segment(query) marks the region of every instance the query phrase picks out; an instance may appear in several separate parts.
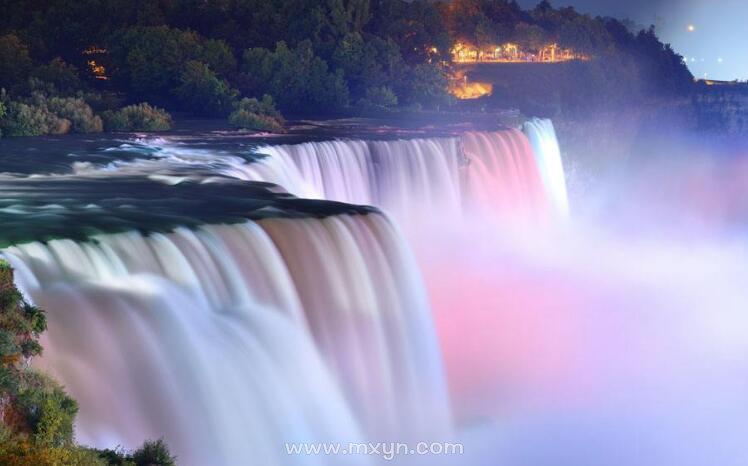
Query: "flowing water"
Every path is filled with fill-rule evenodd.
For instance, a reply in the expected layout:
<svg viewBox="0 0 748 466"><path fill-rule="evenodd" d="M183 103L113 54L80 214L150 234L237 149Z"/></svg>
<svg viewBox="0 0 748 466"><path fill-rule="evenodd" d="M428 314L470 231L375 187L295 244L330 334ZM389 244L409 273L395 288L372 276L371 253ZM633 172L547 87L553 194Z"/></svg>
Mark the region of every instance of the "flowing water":
<svg viewBox="0 0 748 466"><path fill-rule="evenodd" d="M748 433L748 417L725 414L748 404L736 377L748 352L748 327L741 313L748 301L742 289L746 272L743 242L713 235L696 239L621 232L603 215L590 215L591 205L612 205L631 220L624 206L651 202L663 193L633 196L624 203L588 202L582 210L570 204L561 153L551 122L531 119L522 128L395 138L335 139L295 143L250 141L221 134L209 138L155 137L80 142L42 154L0 156L0 210L2 255L15 266L17 283L27 296L49 313L41 365L61 381L81 405L76 431L79 442L100 447L137 447L144 439L164 437L184 465L381 464L380 455L289 455L283 445L292 442L459 442L466 448L462 456L398 457L406 464L696 465L720 451L725 464L740 464L741 434ZM676 446L695 437L703 441L685 449ZM702 429L715 421L725 424L722 429Z"/></svg>

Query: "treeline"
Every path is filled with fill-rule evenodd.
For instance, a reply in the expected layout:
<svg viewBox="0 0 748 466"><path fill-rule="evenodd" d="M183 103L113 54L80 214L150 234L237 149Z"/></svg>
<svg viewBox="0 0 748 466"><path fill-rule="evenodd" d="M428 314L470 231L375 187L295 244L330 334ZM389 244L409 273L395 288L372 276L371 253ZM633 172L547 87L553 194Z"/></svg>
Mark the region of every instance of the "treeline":
<svg viewBox="0 0 748 466"><path fill-rule="evenodd" d="M79 466L174 466L176 461L162 440L145 442L142 447L132 452L120 450L97 450L77 445L74 440L74 422L79 406L57 382L30 366L31 359L41 354L43 350L38 338L46 329L46 315L43 311L25 301L13 282L13 271L7 262L0 260L0 464L7 466L58 466L62 465Z"/></svg>
<svg viewBox="0 0 748 466"><path fill-rule="evenodd" d="M658 38L653 27L643 28L625 20L581 14L571 7L555 8L547 1L542 1L532 10L522 10L516 2L501 0L455 0L445 7L446 28L454 39L481 47L512 42L524 49L536 51L548 44L556 44L592 58L590 61L553 65L548 68L518 67L510 73L502 70L503 75L494 81L495 93L489 100L494 106L512 105L535 114L542 113L552 117L560 113L573 114L588 113L601 110L614 110L637 105L653 99L673 99L691 94L694 86L694 80L683 59L670 45L662 43ZM491 77L482 72L480 78Z"/></svg>
<svg viewBox="0 0 748 466"><path fill-rule="evenodd" d="M553 41L596 57L596 68L582 85L598 90L602 98L627 96L631 99L658 93L676 94L686 92L692 79L680 56L658 40L652 29L634 33L629 25L613 19L585 16L570 8L554 9L546 0L530 11L523 10L512 0L456 0L449 2L390 0L225 0L208 2L192 0L0 0L0 87L7 89L6 103L35 95L81 99L95 112L114 111L119 105L144 103L201 116L225 117L238 110L242 98L257 99L244 104L244 117L249 107L254 109L248 124L262 121L269 128L280 126L276 108L285 114L322 116L399 108L448 110L453 101L448 92L451 46L460 39L479 45L513 41L533 48ZM244 122L246 118L233 117L233 122Z"/></svg>

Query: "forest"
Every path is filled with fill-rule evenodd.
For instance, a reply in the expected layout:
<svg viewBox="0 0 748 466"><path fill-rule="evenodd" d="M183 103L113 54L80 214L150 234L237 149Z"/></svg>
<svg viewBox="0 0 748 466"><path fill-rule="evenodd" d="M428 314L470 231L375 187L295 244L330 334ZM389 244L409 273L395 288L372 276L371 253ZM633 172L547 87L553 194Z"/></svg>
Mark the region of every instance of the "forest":
<svg viewBox="0 0 748 466"><path fill-rule="evenodd" d="M560 85L557 96L561 112L589 112L614 105L635 105L645 99L688 95L694 82L681 56L659 40L653 27L640 28L629 21L587 15L570 8L554 8L547 0L526 11L510 0L456 0L449 2L386 0L159 0L1 0L0 5L0 128L4 136L168 129L173 124L169 113L227 119L234 126L267 131L282 131L284 117L328 117L402 111L450 111L461 108L448 90L456 72L450 53L455 43L462 41L478 46L511 41L531 50L552 42L594 58L573 70L580 92ZM508 92L519 95L532 93L532 89L508 88ZM495 99L489 106L506 105L506 100Z"/></svg>

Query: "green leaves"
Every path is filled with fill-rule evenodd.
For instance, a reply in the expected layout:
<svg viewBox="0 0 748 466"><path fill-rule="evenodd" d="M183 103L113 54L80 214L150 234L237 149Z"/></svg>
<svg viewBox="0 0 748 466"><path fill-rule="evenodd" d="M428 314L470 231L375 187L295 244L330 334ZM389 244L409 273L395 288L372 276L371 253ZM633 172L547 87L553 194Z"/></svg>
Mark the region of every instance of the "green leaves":
<svg viewBox="0 0 748 466"><path fill-rule="evenodd" d="M161 108L151 106L147 103L139 103L141 104L127 106L117 111L108 111L103 113L105 127L107 131L121 132L144 131L142 132L165 131L171 129L172 121L170 114Z"/></svg>
<svg viewBox="0 0 748 466"><path fill-rule="evenodd" d="M296 48L290 49L285 42L279 42L274 51L260 48L247 49L244 54L242 68L243 76L241 89L245 95L256 95L271 94L283 111L299 114L311 112L334 112L347 106L349 101L349 90L341 72L330 72L327 63L316 55L310 41L302 41Z"/></svg>
<svg viewBox="0 0 748 466"><path fill-rule="evenodd" d="M280 133L285 132L283 125L284 121L280 113L276 110L274 102L271 96L264 94L261 100L254 98L244 98L238 103L237 107L228 118L231 125L239 128Z"/></svg>
<svg viewBox="0 0 748 466"><path fill-rule="evenodd" d="M233 107L239 93L235 89L231 88L228 82L220 78L204 63L196 61L189 61L180 75L180 82L173 92L183 109L199 116L226 117Z"/></svg>

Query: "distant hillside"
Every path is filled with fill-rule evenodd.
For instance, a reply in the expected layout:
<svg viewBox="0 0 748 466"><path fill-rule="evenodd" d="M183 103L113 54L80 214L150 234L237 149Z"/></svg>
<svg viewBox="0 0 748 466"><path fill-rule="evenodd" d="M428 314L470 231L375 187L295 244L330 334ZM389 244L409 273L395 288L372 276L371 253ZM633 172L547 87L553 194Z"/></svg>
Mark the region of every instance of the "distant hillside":
<svg viewBox="0 0 748 466"><path fill-rule="evenodd" d="M553 62L567 60L586 60L590 66L569 65L536 72L520 70L518 79L508 75L496 78L497 94L487 105L510 105L513 98L524 98L525 104L583 113L616 104L637 104L653 97L687 95L694 81L681 56L659 40L653 28L633 33L630 23L583 14L571 8L554 8L547 0L525 11L514 0L455 0L448 2L389 0L235 0L228 2L196 2L192 0L171 0L167 2L124 2L120 0L53 0L41 2L5 0L0 17L0 87L7 92L0 97L0 129L9 135L96 131L108 125L106 116L124 105L145 102L191 115L224 118L240 110L242 126L269 126L268 117L282 121L274 106L264 114L254 112L265 94L286 115L317 116L363 114L395 110L454 110L455 81L463 78L456 63L473 55L484 60ZM575 80L584 87L566 85ZM258 98L242 104L242 98Z"/></svg>

